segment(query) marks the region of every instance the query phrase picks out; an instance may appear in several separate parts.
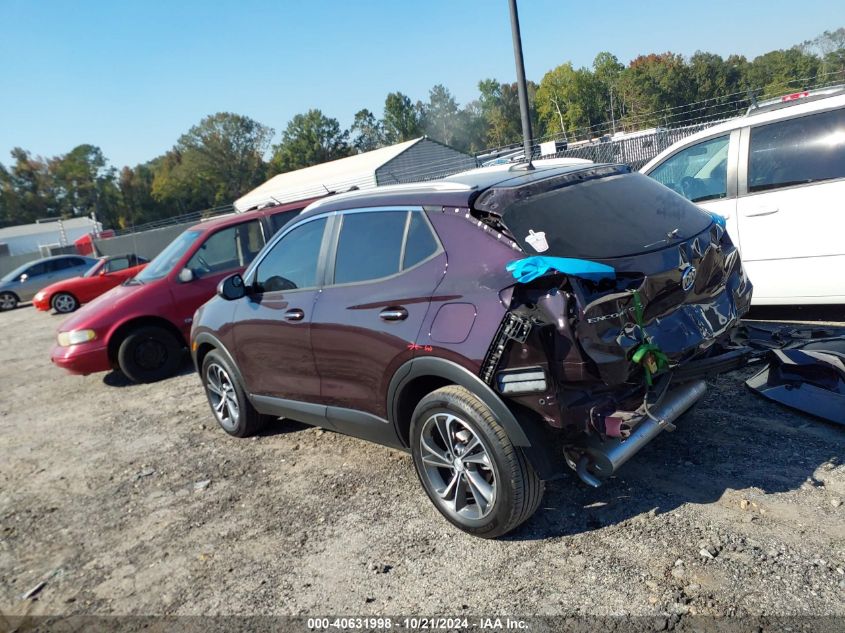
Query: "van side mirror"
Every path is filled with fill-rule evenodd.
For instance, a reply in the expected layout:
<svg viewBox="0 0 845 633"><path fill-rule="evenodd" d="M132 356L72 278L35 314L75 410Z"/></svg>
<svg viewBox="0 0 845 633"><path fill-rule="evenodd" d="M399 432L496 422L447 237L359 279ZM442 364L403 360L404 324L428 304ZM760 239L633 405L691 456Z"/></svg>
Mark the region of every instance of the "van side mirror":
<svg viewBox="0 0 845 633"><path fill-rule="evenodd" d="M195 276L192 270L188 268L184 268L179 272L178 279L181 283L188 283L194 280Z"/></svg>
<svg viewBox="0 0 845 633"><path fill-rule="evenodd" d="M220 282L217 289L217 295L228 301L236 300L242 298L246 295L246 288L242 276L237 273L227 277Z"/></svg>

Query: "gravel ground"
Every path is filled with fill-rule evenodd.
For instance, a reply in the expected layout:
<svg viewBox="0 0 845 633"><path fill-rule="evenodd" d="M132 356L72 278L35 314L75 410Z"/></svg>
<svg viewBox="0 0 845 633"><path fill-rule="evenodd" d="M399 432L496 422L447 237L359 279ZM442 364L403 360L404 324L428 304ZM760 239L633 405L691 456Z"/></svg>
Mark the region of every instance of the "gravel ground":
<svg viewBox="0 0 845 633"><path fill-rule="evenodd" d="M72 377L52 367L47 356L60 318L25 307L1 315L0 476L0 614L43 614L397 614L418 615L505 614L649 615L672 623L689 615L845 615L845 430L789 411L751 394L741 382L756 370L747 369L712 380L707 396L678 422L678 430L660 436L599 490L589 489L571 476L549 484L541 510L509 538L490 542L466 536L442 519L424 495L406 454L284 420L256 439L236 440L217 428L193 372L153 385L130 385L118 374ZM47 584L32 598L21 597L43 580Z"/></svg>

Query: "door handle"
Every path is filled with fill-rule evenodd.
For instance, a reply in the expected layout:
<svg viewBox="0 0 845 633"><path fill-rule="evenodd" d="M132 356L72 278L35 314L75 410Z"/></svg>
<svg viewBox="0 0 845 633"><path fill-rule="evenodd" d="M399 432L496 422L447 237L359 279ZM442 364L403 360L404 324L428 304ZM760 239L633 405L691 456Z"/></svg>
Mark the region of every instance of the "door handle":
<svg viewBox="0 0 845 633"><path fill-rule="evenodd" d="M749 213L745 213L746 217L757 217L771 215L777 213L779 210L779 208L762 208L764 209L759 209Z"/></svg>
<svg viewBox="0 0 845 633"><path fill-rule="evenodd" d="M303 320L305 315L303 310L299 309L292 309L285 312L284 319L288 321L299 321Z"/></svg>
<svg viewBox="0 0 845 633"><path fill-rule="evenodd" d="M403 307L391 307L381 311L379 315L382 320L389 321L398 321L406 319L408 316L408 311Z"/></svg>

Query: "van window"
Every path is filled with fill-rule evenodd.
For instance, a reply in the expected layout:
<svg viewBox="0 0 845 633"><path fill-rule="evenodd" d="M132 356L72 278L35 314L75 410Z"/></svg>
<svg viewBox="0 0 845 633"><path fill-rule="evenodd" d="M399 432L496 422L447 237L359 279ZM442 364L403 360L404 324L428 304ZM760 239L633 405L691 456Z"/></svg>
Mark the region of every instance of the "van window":
<svg viewBox="0 0 845 633"><path fill-rule="evenodd" d="M251 262L263 246L263 238L259 220L253 220L248 222L225 228L211 235L199 248L187 263L187 267L191 269L197 277L234 269L245 266Z"/></svg>
<svg viewBox="0 0 845 633"><path fill-rule="evenodd" d="M379 211L376 212L350 213L344 214L337 247L334 276L334 283L339 284L357 282L382 278L399 272L402 247L408 211Z"/></svg>
<svg viewBox="0 0 845 633"><path fill-rule="evenodd" d="M648 175L693 202L699 202L727 197L727 168L729 136L725 135L703 141L688 147L676 153L651 171Z"/></svg>
<svg viewBox="0 0 845 633"><path fill-rule="evenodd" d="M270 292L315 287L317 283L317 275L320 251L327 218L319 218L294 228L280 239L259 263L255 276L254 286L258 292Z"/></svg>
<svg viewBox="0 0 845 633"><path fill-rule="evenodd" d="M292 220L295 218L301 209L294 209L276 213L270 216L270 222L273 234L277 233L280 230Z"/></svg>
<svg viewBox="0 0 845 633"><path fill-rule="evenodd" d="M748 192L757 192L845 177L845 108L776 122L751 129L748 165Z"/></svg>

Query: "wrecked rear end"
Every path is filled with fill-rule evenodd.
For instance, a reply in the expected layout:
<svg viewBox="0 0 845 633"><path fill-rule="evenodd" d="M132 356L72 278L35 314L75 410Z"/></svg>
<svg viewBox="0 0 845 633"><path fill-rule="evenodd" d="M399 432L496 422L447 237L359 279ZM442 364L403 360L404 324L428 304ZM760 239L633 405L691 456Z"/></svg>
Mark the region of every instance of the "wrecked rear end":
<svg viewBox="0 0 845 633"><path fill-rule="evenodd" d="M730 334L750 305L751 285L746 277L738 253L725 232L723 224L663 186L624 167L604 165L518 186L494 188L483 193L474 204L477 215L519 243L527 258L511 265L518 282L501 292L509 308L481 369L482 377L504 397L538 414L557 431L567 462L592 486L612 473L705 393L704 376L738 367L746 351L731 344Z"/></svg>

